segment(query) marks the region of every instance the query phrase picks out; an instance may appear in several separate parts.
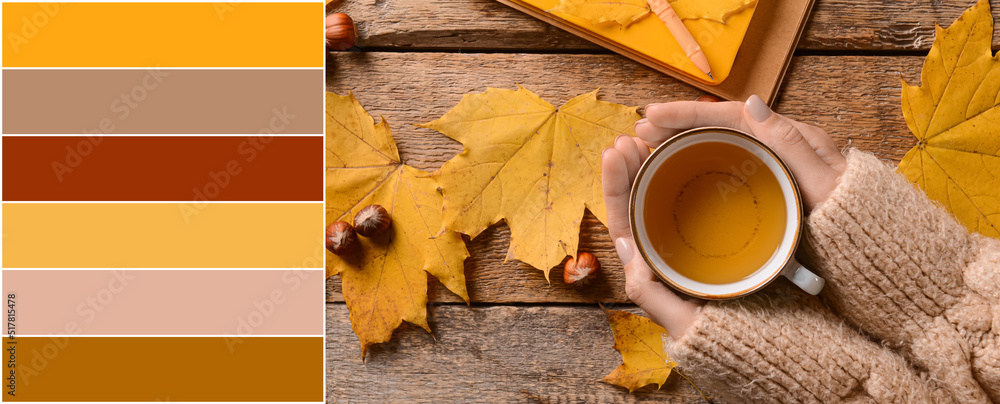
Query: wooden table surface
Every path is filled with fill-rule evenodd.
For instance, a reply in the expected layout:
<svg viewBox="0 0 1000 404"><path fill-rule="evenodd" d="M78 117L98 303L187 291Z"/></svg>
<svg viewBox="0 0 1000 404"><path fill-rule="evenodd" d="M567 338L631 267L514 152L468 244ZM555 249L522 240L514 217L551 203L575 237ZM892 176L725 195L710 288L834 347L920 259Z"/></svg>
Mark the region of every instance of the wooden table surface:
<svg viewBox="0 0 1000 404"><path fill-rule="evenodd" d="M580 292L563 285L561 268L553 269L549 285L539 271L519 262L503 263L510 232L504 224L495 225L467 244L471 254L465 265L471 308L431 279L428 313L433 335L405 323L389 343L371 349L366 363L362 363L358 340L352 333L338 277L328 279L327 388L329 402L623 402L646 401L695 403L704 401L686 381L673 375L659 392L649 386L633 394L600 380L620 363L608 324L596 302L632 309L624 294L624 276L605 228L588 211L582 224L580 250L594 252L606 269L603 282ZM491 0L345 0L333 5L332 11L348 13L357 23L361 52L331 52L327 60L327 91L345 94L351 90L371 114L387 118L404 163L431 172L463 149L460 144L434 131L411 125L435 120L458 103L464 93L484 91L488 87L513 89L518 82L554 105L599 87L602 100L635 106L664 101L692 100L702 93L674 79L621 57ZM915 143L900 113L900 78L919 84L921 63L933 41L935 22L948 27L975 0L817 0L774 107L778 113L825 128L841 146L856 146L895 164Z"/></svg>

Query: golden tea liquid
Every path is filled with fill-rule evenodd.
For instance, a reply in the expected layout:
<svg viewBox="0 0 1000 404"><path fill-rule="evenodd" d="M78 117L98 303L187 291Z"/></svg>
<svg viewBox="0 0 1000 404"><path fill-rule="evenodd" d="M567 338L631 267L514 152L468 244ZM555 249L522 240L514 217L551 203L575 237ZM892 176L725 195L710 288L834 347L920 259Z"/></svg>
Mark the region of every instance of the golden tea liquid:
<svg viewBox="0 0 1000 404"><path fill-rule="evenodd" d="M786 227L786 211L783 193L776 177L757 156L738 146L721 142L707 142L691 145L676 152L652 175L645 199L645 223L652 246L668 265L682 275L696 281L712 284L725 284L739 281L753 274L771 258L781 243Z"/></svg>

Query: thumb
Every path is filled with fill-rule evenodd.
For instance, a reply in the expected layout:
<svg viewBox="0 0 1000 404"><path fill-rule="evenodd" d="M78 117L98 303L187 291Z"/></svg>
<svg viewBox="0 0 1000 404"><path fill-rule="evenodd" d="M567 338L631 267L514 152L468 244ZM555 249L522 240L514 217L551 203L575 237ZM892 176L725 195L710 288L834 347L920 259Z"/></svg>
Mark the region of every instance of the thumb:
<svg viewBox="0 0 1000 404"><path fill-rule="evenodd" d="M822 200L817 190L828 188L828 184L822 184L829 177L825 175L831 168L823 161L796 126L789 119L774 112L756 95L752 95L745 103L743 112L744 118L755 137L768 146L784 161L800 185L807 203L811 206Z"/></svg>

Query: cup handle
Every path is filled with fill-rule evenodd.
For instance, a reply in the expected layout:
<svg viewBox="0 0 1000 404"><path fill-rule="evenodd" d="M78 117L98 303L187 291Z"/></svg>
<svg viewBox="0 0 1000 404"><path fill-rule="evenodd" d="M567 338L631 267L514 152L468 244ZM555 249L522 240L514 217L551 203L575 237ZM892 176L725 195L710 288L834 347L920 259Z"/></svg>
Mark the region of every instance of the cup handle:
<svg viewBox="0 0 1000 404"><path fill-rule="evenodd" d="M825 284L825 280L800 264L794 259L789 262L782 274L800 288L806 292L815 295L819 294Z"/></svg>

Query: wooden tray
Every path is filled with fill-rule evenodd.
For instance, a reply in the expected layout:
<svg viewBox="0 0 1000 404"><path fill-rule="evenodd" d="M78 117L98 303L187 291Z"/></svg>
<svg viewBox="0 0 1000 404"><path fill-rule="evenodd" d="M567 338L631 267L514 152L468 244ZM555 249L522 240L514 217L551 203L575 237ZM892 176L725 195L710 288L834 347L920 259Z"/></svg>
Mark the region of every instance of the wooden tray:
<svg viewBox="0 0 1000 404"><path fill-rule="evenodd" d="M714 85L697 80L663 62L632 50L577 26L552 14L515 0L496 0L502 3L629 58L637 62L674 77L683 82L726 100L744 100L755 93L769 104L773 103L800 36L811 12L814 0L759 0L728 78L720 84Z"/></svg>

